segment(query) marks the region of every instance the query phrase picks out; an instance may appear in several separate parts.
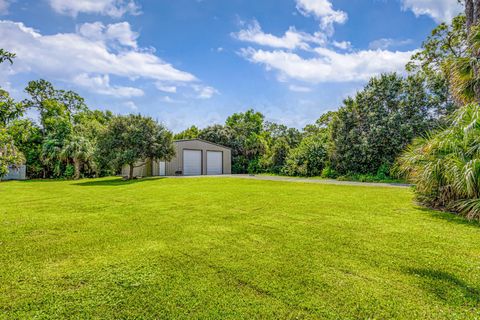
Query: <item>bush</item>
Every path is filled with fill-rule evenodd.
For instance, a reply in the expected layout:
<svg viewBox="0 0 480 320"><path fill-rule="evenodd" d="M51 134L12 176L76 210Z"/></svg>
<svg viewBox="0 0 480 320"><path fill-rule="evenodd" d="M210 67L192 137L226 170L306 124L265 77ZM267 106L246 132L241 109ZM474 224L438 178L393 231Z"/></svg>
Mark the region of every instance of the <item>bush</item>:
<svg viewBox="0 0 480 320"><path fill-rule="evenodd" d="M65 178L70 179L72 179L74 177L75 173L75 169L73 165L72 164L68 164L65 168L64 174L63 174Z"/></svg>
<svg viewBox="0 0 480 320"><path fill-rule="evenodd" d="M306 176L310 177L315 176L320 176L325 165L327 156L326 147L326 139L322 136L313 136L303 139L297 148L291 150L288 155L286 160L286 164L283 169L283 173L290 176Z"/></svg>
<svg viewBox="0 0 480 320"><path fill-rule="evenodd" d="M397 170L416 185L417 198L420 202L431 207L449 210L463 215L469 219L480 220L480 106L471 104L459 109L453 116L451 126L444 130L422 139L417 139L399 159Z"/></svg>
<svg viewBox="0 0 480 320"><path fill-rule="evenodd" d="M338 178L338 173L333 169L329 166L326 166L322 171L321 177L323 178L330 179L334 179Z"/></svg>

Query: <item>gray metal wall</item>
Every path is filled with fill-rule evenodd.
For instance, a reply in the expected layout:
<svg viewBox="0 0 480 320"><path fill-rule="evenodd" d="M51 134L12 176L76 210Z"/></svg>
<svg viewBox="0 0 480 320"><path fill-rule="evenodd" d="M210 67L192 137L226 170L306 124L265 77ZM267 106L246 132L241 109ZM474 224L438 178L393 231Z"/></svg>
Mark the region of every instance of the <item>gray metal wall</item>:
<svg viewBox="0 0 480 320"><path fill-rule="evenodd" d="M166 163L166 174L170 176L175 174L176 171L183 171L183 150L198 150L202 151L202 173L204 176L207 172L207 166L206 157L207 151L221 151L223 154L223 174L231 174L231 150L227 148L200 140L181 140L175 142L176 155L171 161ZM156 175L158 173L158 165L156 165L157 169Z"/></svg>
<svg viewBox="0 0 480 320"><path fill-rule="evenodd" d="M223 174L231 174L231 150L225 147L200 140L181 140L173 142L176 154L170 161L166 163L166 176L174 176L176 171L183 171L183 150L198 150L202 151L202 174L206 176L207 170L207 164L206 159L207 151L221 151L223 154ZM146 176L147 170L145 165L134 169L134 176ZM159 176L159 161L153 161L152 176ZM122 169L122 176L128 176L129 170L128 166L124 166Z"/></svg>

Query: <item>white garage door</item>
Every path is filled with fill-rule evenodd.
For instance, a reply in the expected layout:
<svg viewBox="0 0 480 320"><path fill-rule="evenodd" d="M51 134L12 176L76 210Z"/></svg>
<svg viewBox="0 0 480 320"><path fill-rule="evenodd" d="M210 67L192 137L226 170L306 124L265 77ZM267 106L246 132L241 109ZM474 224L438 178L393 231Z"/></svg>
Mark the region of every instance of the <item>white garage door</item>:
<svg viewBox="0 0 480 320"><path fill-rule="evenodd" d="M186 175L201 175L202 173L202 152L198 150L184 150L183 155L183 174Z"/></svg>
<svg viewBox="0 0 480 320"><path fill-rule="evenodd" d="M207 175L221 175L223 172L223 153L221 152L211 151L207 151Z"/></svg>
<svg viewBox="0 0 480 320"><path fill-rule="evenodd" d="M165 176L166 174L166 162L162 161L160 162L159 163L159 175L161 176Z"/></svg>

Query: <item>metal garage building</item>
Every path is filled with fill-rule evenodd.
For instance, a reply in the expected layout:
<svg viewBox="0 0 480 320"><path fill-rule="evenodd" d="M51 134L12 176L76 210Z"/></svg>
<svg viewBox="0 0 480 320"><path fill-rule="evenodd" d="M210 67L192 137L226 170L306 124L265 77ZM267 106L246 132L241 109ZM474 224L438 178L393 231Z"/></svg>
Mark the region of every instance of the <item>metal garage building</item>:
<svg viewBox="0 0 480 320"><path fill-rule="evenodd" d="M171 161L147 161L134 169L134 176L146 177L149 176L169 176L182 175L186 176L207 175L214 175L231 174L231 149L220 145L199 139L191 139L187 140L180 140L174 141L174 146L176 154ZM122 169L122 175L127 177L129 169L127 165Z"/></svg>

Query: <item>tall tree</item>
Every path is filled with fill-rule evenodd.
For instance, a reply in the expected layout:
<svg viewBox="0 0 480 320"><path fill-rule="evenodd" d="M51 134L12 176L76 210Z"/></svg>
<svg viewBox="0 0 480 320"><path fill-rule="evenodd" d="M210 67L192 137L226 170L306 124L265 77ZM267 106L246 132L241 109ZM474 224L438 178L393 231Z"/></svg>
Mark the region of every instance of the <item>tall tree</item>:
<svg viewBox="0 0 480 320"><path fill-rule="evenodd" d="M235 143L235 147L232 154L233 160L232 171L235 173L244 173L254 171L258 166L259 157L265 153L267 149L267 143L266 138L264 135L264 115L259 112L255 112L252 108L243 113L235 113L227 118L225 125L233 132Z"/></svg>
<svg viewBox="0 0 480 320"><path fill-rule="evenodd" d="M9 133L12 137L16 146L17 146L19 151L25 156L26 168L27 176L31 178L41 178L42 176L43 164L41 160L41 155L43 138L42 137L40 127L30 119L17 119L11 122L10 122L7 128Z"/></svg>
<svg viewBox="0 0 480 320"><path fill-rule="evenodd" d="M468 57L455 60L454 63L455 72L453 75L453 82L454 80L458 92L465 97L464 100L465 103L472 102L480 103L480 1L476 0L465 0L466 34L467 32L468 46Z"/></svg>
<svg viewBox="0 0 480 320"><path fill-rule="evenodd" d="M468 42L466 28L466 19L464 15L459 15L453 19L450 24L442 23L433 29L431 33L423 43L421 50L414 54L406 67L407 71L411 74L425 78L428 88L431 93L430 98L437 107L436 113L440 116L444 116L452 113L453 111L464 103L463 98L457 94L452 77L454 70L454 62L459 59L468 57Z"/></svg>
<svg viewBox="0 0 480 320"><path fill-rule="evenodd" d="M5 127L0 127L0 179L7 174L9 170L9 168L17 166L22 164L24 160L24 156L15 146L13 139L8 133Z"/></svg>
<svg viewBox="0 0 480 320"><path fill-rule="evenodd" d="M0 89L0 126L7 127L8 123L23 116L26 108L24 104L16 101L12 98L10 96L8 92L4 90Z"/></svg>
<svg viewBox="0 0 480 320"><path fill-rule="evenodd" d="M337 113L331 125L330 140L330 158L335 170L342 174L354 173L367 174L376 174L380 168L392 165L395 159L404 148L410 143L412 139L424 133L432 127L431 108L428 102L427 91L421 78L411 77L404 79L396 74L384 74L376 78L372 78L362 91L358 92L355 97L346 99L343 106Z"/></svg>
<svg viewBox="0 0 480 320"><path fill-rule="evenodd" d="M172 137L172 133L166 129L163 125L159 124L149 117L144 117L140 115L130 115L114 117L108 125L106 130L101 136L98 142L97 151L99 158L108 163L116 170L120 170L122 166L129 165L129 179L133 179L133 173L135 166L138 162L150 159L155 160L169 160L174 156L174 151Z"/></svg>
<svg viewBox="0 0 480 320"><path fill-rule="evenodd" d="M20 165L24 160L23 154L19 151L15 145L13 137L9 133L6 127L8 123L22 115L25 109L23 105L15 102L6 91L0 89L0 178L7 174L10 167ZM15 54L0 48L0 64L8 60L12 65Z"/></svg>
<svg viewBox="0 0 480 320"><path fill-rule="evenodd" d="M188 139L194 139L199 137L200 131L198 127L194 125L192 125L192 126L181 132L177 134L175 134L174 138L175 140Z"/></svg>

